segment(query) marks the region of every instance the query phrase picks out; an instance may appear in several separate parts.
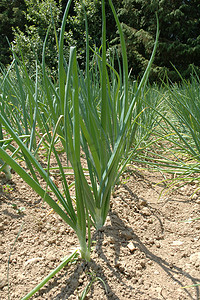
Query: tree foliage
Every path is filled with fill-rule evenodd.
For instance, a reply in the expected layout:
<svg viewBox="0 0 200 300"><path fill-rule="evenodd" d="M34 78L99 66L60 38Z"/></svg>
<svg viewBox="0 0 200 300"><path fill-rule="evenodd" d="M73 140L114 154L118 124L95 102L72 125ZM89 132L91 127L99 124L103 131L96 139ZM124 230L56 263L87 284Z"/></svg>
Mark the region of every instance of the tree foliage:
<svg viewBox="0 0 200 300"><path fill-rule="evenodd" d="M47 44L45 55L46 63L53 68L57 62L57 54L56 33L55 29L59 27L61 16L62 18L62 12L61 1L49 0L42 1L36 0L24 0L26 5L26 9L24 13L27 21L24 32L18 28L18 27L14 29L14 40L13 45L14 51L18 54L22 53L26 64L30 67L33 63L37 57L41 62L42 56L43 42L44 42L48 29L49 29Z"/></svg>
<svg viewBox="0 0 200 300"><path fill-rule="evenodd" d="M177 80L177 74L172 65L173 65L181 72L184 77L188 77L190 73L192 64L199 68L200 66L200 4L198 0L189 1L191 0L160 0L162 1L154 0L149 1L141 0L122 0L122 6L119 10L120 18L124 25L124 32L126 36L129 61L135 65L135 71L132 71L136 74L145 68L151 52L156 28L156 20L155 13L158 13L160 30L159 44L152 74L154 78L161 76L167 71L172 80Z"/></svg>
<svg viewBox="0 0 200 300"><path fill-rule="evenodd" d="M26 6L24 0L20 0L10 1L5 0L1 0L0 3L0 39L1 43L0 52L0 62L6 65L10 62L10 58L11 52L9 49L9 45L8 41L11 43L13 40L13 29L11 29L15 26L17 26L22 30L24 30L24 27L26 20L23 12Z"/></svg>
<svg viewBox="0 0 200 300"><path fill-rule="evenodd" d="M159 45L150 77L152 81L164 77L166 72L173 81L178 79L174 66L178 69L185 78L190 77L191 66L195 66L198 72L200 68L200 5L199 0L152 0L148 1L144 0L112 0L122 24L126 42L129 64L133 76L140 76L144 71L148 63L154 44L156 28L156 12L159 19L160 30ZM66 6L67 0L18 0L12 1L12 5L8 6L6 0L2 0L0 6L2 12L0 15L0 20L4 20L0 23L0 33L3 38L2 46L0 58L3 63L8 63L8 56L7 43L5 37L6 35L11 42L13 36L10 30L14 26L14 48L18 53L22 50L25 60L30 65L35 58L35 53L41 60L42 46L46 35L47 29L53 20L58 35L60 24L60 20ZM101 46L101 0L74 0L67 23L65 38L65 49L64 51L67 57L69 45L77 46L79 63L84 69L85 53L85 16L83 7L81 3L84 3L87 16L89 31L89 41L92 48ZM120 57L120 46L119 39L113 17L107 0L106 11L107 35L107 40L111 49L117 48ZM52 68L57 62L55 32L51 24L46 51L46 62ZM20 17L23 21L20 28Z"/></svg>
<svg viewBox="0 0 200 300"><path fill-rule="evenodd" d="M200 4L198 0L152 0L148 1L144 0L113 0L113 2L123 26L125 36L130 69L132 69L132 75L139 76L143 73L148 63L154 44L156 28L156 13L159 19L160 32L159 45L151 74L151 80L157 80L164 77L166 73L173 80L177 80L180 78L174 68L175 67L179 70L184 77L189 77L191 72L192 66L196 66L198 71L200 66ZM101 18L101 0L84 1L84 2L86 8L89 27L89 31L91 39L96 45L100 46ZM84 49L83 43L84 21L84 13L79 1L74 1L75 5L74 14L70 20L73 34L73 38L78 46L82 43L81 48ZM111 48L116 47L120 51L120 43L109 7L107 5L107 38ZM85 51L82 50L82 56Z"/></svg>

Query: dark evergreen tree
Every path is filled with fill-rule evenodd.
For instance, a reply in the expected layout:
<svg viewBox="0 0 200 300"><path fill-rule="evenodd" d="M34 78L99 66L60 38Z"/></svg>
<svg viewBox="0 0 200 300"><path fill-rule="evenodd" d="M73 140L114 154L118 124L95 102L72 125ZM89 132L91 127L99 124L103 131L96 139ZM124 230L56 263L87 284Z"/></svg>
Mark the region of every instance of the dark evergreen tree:
<svg viewBox="0 0 200 300"><path fill-rule="evenodd" d="M132 70L132 75L137 76L143 73L148 63L154 44L157 24L156 19L156 12L159 19L160 32L159 43L156 56L150 77L152 81L163 77L167 73L172 80L178 80L179 77L173 66L177 68L184 77L189 77L193 66L199 71L200 65L200 4L199 0L152 0L148 1L144 0L112 0L122 25L127 47L129 66ZM86 8L91 42L99 46L101 42L101 0L95 0L89 1L85 0L84 3ZM72 33L72 39L81 51L82 59L84 56L84 14L79 0L75 0L73 16L69 19ZM107 23L107 38L111 47L117 47L120 54L120 46L115 24L112 14L107 1L106 3Z"/></svg>
<svg viewBox="0 0 200 300"><path fill-rule="evenodd" d="M200 4L199 0L153 0L149 1L141 0L122 0L122 6L118 12L120 19L123 24L124 32L126 39L130 66L133 66L133 74L136 75L144 71L152 50L155 37L156 27L156 18L155 13L158 14L160 30L159 45L153 67L151 77L153 80L163 76L166 71L172 80L177 80L178 76L172 65L173 64L181 73L185 77L189 77L192 65L196 66L198 71L200 67Z"/></svg>
<svg viewBox="0 0 200 300"><path fill-rule="evenodd" d="M5 65L9 63L10 59L11 51L9 50L9 46L8 41L11 42L13 41L13 27L18 27L22 30L24 30L24 27L26 20L25 21L24 11L26 8L24 0L12 0L14 1L1 0L0 3L0 39L1 43L0 50L0 62Z"/></svg>

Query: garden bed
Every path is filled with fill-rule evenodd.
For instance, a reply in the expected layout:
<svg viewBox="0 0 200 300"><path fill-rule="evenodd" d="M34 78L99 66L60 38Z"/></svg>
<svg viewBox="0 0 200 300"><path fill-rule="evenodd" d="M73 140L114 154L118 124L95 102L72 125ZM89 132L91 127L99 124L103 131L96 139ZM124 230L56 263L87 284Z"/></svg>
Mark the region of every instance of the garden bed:
<svg viewBox="0 0 200 300"><path fill-rule="evenodd" d="M93 283L86 299L132 299L136 300L163 299L172 300L177 299L200 299L199 286L185 289L182 287L200 283L200 220L189 222L181 222L186 220L200 217L200 199L198 193L191 197L196 188L195 184L191 185L186 185L178 190L159 197L164 185L158 184L163 178L159 173L131 168L121 179L121 184L116 187L111 200L111 209L104 227L92 235L92 245L91 262L87 263L79 260L64 268L30 299L63 299L78 299L88 283ZM13 174L12 182L6 182L3 173L1 177L0 208L0 228L1 232L0 249L1 256L0 289L0 299L16 299L20 299L32 289L60 263L63 257L70 254L78 245L78 240L72 229L63 222L59 216L51 212L51 208L38 197L17 174ZM7 275L8 265L9 258L9 294Z"/></svg>

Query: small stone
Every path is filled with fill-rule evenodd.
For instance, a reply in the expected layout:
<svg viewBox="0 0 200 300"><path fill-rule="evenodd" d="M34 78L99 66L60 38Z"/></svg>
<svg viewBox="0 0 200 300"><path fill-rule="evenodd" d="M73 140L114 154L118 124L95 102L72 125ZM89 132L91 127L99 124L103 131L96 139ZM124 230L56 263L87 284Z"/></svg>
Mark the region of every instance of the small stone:
<svg viewBox="0 0 200 300"><path fill-rule="evenodd" d="M164 239L164 235L163 234L161 235L156 236L156 240L163 240Z"/></svg>
<svg viewBox="0 0 200 300"><path fill-rule="evenodd" d="M133 242L129 242L127 246L131 253L135 251L137 248L134 246Z"/></svg>
<svg viewBox="0 0 200 300"><path fill-rule="evenodd" d="M139 199L138 203L140 207L145 206L147 206L147 201L144 199Z"/></svg>
<svg viewBox="0 0 200 300"><path fill-rule="evenodd" d="M141 260L140 263L140 264L142 267L143 269L146 265L146 261L145 260Z"/></svg>
<svg viewBox="0 0 200 300"><path fill-rule="evenodd" d="M144 216L148 216L151 215L151 214L148 208L146 207L144 207L141 211L141 212Z"/></svg>
<svg viewBox="0 0 200 300"><path fill-rule="evenodd" d="M49 242L48 241L44 241L44 245L46 248L49 244Z"/></svg>
<svg viewBox="0 0 200 300"><path fill-rule="evenodd" d="M104 246L108 245L108 241L106 240L105 239L102 243L103 247Z"/></svg>
<svg viewBox="0 0 200 300"><path fill-rule="evenodd" d="M173 241L172 244L174 246L179 246L183 244L183 242L181 241Z"/></svg>
<svg viewBox="0 0 200 300"><path fill-rule="evenodd" d="M43 260L43 258L41 257L35 257L37 258L32 258L26 261L24 264L26 266L30 264L36 263L37 262L41 260Z"/></svg>
<svg viewBox="0 0 200 300"><path fill-rule="evenodd" d="M156 240L155 239L155 244L157 248L160 248L161 246L160 242L159 242Z"/></svg>

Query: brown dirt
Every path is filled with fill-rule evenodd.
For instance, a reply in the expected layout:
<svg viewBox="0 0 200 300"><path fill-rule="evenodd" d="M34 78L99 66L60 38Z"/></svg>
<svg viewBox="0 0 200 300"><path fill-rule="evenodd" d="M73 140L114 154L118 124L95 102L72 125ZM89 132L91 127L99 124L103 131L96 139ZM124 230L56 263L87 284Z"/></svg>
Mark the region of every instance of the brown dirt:
<svg viewBox="0 0 200 300"><path fill-rule="evenodd" d="M137 171L133 168L123 176L121 185L116 187L111 203L111 209L105 225L101 230L93 234L93 247L90 264L79 261L64 268L42 288L40 292L34 295L31 299L55 299L77 299L85 287L95 275L103 280L104 284L99 280L95 281L86 299L131 299L135 300L162 299L172 300L185 299L200 299L199 287L181 288L185 286L200 283L200 220L189 222L182 221L200 216L200 201L197 193L192 199L190 198L196 187L195 185L186 185L176 192L171 192L159 199L159 195L163 187L155 184L162 180L161 174L146 171ZM12 300L19 299L31 290L58 265L63 257L70 254L78 244L77 239L72 230L54 213L48 214L50 209L20 178L15 173L6 191L5 184L5 179L2 174L0 180L2 188L0 194L0 229L1 233L0 248L1 261L0 272L0 299L8 299L8 293ZM7 275L9 254L9 294ZM24 212L18 213L21 207L25 208Z"/></svg>

